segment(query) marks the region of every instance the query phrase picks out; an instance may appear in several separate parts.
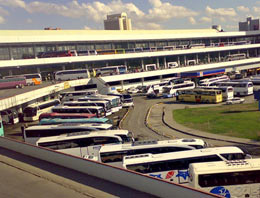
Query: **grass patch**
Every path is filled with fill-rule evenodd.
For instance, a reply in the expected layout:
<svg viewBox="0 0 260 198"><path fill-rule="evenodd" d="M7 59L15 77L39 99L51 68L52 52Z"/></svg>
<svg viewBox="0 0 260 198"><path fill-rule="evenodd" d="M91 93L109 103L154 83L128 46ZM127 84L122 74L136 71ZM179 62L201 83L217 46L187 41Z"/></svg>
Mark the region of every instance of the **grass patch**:
<svg viewBox="0 0 260 198"><path fill-rule="evenodd" d="M173 114L175 121L190 128L192 128L208 132L217 134L250 139L255 140L260 140L260 111L258 111L258 104L257 102L250 104L225 105L213 107L193 108L189 108L174 110Z"/></svg>

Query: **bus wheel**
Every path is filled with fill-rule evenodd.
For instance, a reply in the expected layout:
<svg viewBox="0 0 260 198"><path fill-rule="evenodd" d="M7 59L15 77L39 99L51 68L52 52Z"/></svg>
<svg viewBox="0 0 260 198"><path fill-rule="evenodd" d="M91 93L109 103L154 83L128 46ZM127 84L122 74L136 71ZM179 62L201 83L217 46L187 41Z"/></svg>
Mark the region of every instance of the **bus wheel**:
<svg viewBox="0 0 260 198"><path fill-rule="evenodd" d="M206 100L206 103L209 104L210 103L209 100Z"/></svg>

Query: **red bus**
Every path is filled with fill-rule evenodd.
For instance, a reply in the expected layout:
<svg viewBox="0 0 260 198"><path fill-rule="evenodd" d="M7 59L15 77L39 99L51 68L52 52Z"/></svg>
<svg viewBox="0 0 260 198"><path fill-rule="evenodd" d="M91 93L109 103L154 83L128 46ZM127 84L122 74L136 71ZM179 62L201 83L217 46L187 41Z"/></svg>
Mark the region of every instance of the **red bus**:
<svg viewBox="0 0 260 198"><path fill-rule="evenodd" d="M22 88L26 85L26 81L25 77L16 77L12 78L0 79L0 89L11 88Z"/></svg>
<svg viewBox="0 0 260 198"><path fill-rule="evenodd" d="M56 51L46 52L42 52L38 53L38 56L36 57L41 58L57 57L64 57L73 56L77 56L77 51L75 50L69 50L65 51Z"/></svg>
<svg viewBox="0 0 260 198"><path fill-rule="evenodd" d="M87 118L91 118L96 117L96 114L84 113L41 113L39 117L39 121L44 118L53 118L70 119Z"/></svg>

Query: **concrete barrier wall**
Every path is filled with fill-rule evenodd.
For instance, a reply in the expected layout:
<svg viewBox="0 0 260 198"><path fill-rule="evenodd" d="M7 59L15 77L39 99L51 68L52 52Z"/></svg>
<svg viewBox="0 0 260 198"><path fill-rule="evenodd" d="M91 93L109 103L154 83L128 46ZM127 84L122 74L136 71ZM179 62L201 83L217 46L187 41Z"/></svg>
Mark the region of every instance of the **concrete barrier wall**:
<svg viewBox="0 0 260 198"><path fill-rule="evenodd" d="M81 173L90 175L122 185L126 186L130 188L156 196L161 197L172 197L185 198L189 197L198 198L219 197L214 195L213 195L199 191L186 187L180 185L174 184L154 178L148 176L144 176L138 173L135 173L127 170L114 167L89 160L76 157L68 155L58 152L43 148L40 148L32 145L2 137L0 137L0 147L1 147L36 158L47 161L51 163L59 165L81 172Z"/></svg>

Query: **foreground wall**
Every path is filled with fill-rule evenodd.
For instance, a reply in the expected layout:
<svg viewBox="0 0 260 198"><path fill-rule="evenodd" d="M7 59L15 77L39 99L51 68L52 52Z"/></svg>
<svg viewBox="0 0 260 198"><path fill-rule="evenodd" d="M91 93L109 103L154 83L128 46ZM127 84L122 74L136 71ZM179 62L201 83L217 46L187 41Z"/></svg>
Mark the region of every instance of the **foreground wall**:
<svg viewBox="0 0 260 198"><path fill-rule="evenodd" d="M36 158L55 164L59 165L81 172L82 174L86 174L90 175L122 185L143 192L148 193L155 196L162 197L169 197L188 198L186 197L198 198L219 197L214 195L209 194L186 187L180 185L174 184L167 182L154 178L136 173L126 170L106 165L96 162L72 156L58 152L52 151L48 149L40 148L32 145L2 137L0 137L0 147L1 147Z"/></svg>

